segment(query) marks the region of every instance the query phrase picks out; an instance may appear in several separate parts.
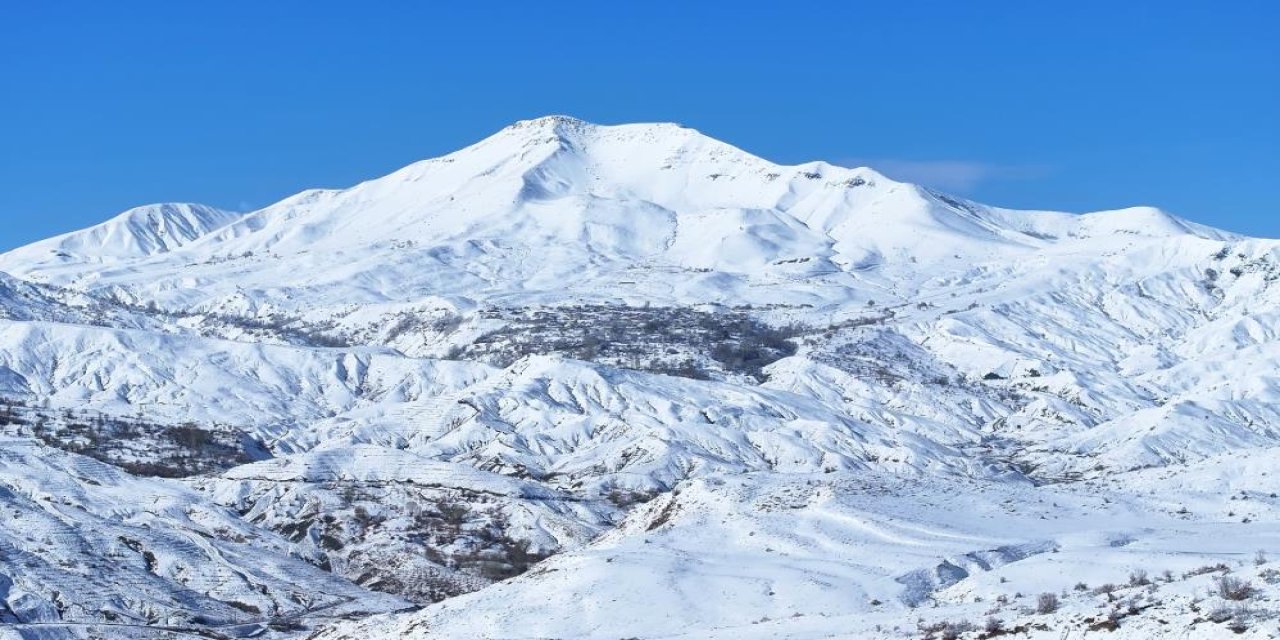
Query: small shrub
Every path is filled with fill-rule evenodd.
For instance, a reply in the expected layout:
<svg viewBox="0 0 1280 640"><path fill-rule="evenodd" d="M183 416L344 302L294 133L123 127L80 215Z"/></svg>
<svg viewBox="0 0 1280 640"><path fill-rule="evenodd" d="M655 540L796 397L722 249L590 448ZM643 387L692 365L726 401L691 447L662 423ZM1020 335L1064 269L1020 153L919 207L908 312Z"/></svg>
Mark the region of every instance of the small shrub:
<svg viewBox="0 0 1280 640"><path fill-rule="evenodd" d="M1114 631L1120 628L1120 621L1124 616L1117 610L1110 610L1104 618L1089 625L1088 630L1095 631Z"/></svg>
<svg viewBox="0 0 1280 640"><path fill-rule="evenodd" d="M1141 609L1138 598L1136 596L1129 599L1125 605L1127 615L1131 616L1136 615L1141 612Z"/></svg>
<svg viewBox="0 0 1280 640"><path fill-rule="evenodd" d="M1224 575L1216 578L1218 595L1226 600L1235 601L1243 601L1252 598L1255 593L1254 587L1248 582L1236 577L1228 575Z"/></svg>
<svg viewBox="0 0 1280 640"><path fill-rule="evenodd" d="M1210 621L1216 623L1223 623L1235 617L1233 611L1226 607L1218 607L1208 613L1206 617Z"/></svg>
<svg viewBox="0 0 1280 640"><path fill-rule="evenodd" d="M967 621L952 622L948 621L941 621L922 627L923 637L927 640L958 640L962 634L975 630L976 627L971 623Z"/></svg>
<svg viewBox="0 0 1280 640"><path fill-rule="evenodd" d="M1232 570L1228 566L1222 563L1215 565L1207 565L1188 571L1183 574L1184 579L1198 576L1216 572L1228 573Z"/></svg>
<svg viewBox="0 0 1280 640"><path fill-rule="evenodd" d="M984 626L985 633L989 635L1002 633L1004 629L1002 621L993 616L986 619Z"/></svg>
<svg viewBox="0 0 1280 640"><path fill-rule="evenodd" d="M1057 611L1060 605L1058 595L1046 592L1039 595L1037 599L1036 613L1041 614L1048 614Z"/></svg>
<svg viewBox="0 0 1280 640"><path fill-rule="evenodd" d="M1151 584L1151 581L1149 580L1147 570L1139 569L1132 572L1129 577L1129 586L1132 587L1145 586Z"/></svg>

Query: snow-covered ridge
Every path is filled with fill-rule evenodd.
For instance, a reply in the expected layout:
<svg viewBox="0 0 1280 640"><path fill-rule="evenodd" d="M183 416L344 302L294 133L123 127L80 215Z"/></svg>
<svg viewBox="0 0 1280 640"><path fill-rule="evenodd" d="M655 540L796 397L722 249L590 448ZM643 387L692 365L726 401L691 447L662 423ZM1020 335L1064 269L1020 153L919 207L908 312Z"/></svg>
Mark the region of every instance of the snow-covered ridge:
<svg viewBox="0 0 1280 640"><path fill-rule="evenodd" d="M184 307L228 304L237 291L253 289L271 298L285 296L304 306L342 299L376 302L485 290L497 295L547 287L587 268L584 288L598 290L605 282L630 280L619 270L676 270L682 294L668 300L716 298L700 273L709 270L730 274L746 288L795 278L879 268L914 259L914 265L1020 255L1051 245L1179 236L1228 241L1231 236L1145 208L1082 215L997 209L894 181L868 168L843 168L820 162L782 166L675 124L595 125L561 115L519 122L463 150L415 164L347 189L304 192L243 216L194 205L162 205L129 211L108 223L0 256L0 270L82 289L124 288ZM835 276L814 291L824 299L848 299L851 284ZM764 298L788 295L774 290Z"/></svg>
<svg viewBox="0 0 1280 640"><path fill-rule="evenodd" d="M166 253L182 247L240 218L242 214L198 204L184 203L160 203L133 208L103 223L19 248L0 257L0 269L7 269L19 275L27 275L31 267L42 265L48 268L84 264L93 265Z"/></svg>

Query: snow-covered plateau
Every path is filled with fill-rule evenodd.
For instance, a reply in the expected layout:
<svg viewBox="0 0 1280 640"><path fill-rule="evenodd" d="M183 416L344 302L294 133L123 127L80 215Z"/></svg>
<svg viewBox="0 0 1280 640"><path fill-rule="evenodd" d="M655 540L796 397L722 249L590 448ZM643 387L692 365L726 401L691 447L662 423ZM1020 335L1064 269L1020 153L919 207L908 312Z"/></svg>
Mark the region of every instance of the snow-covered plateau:
<svg viewBox="0 0 1280 640"><path fill-rule="evenodd" d="M517 123L469 147L342 190L309 190L247 214L184 203L138 207L96 226L0 254L0 639L175 638L377 639L862 638L1280 638L1280 241L1240 237L1143 207L1079 214L1001 209L823 161L783 167L675 124L596 125L555 115Z"/></svg>

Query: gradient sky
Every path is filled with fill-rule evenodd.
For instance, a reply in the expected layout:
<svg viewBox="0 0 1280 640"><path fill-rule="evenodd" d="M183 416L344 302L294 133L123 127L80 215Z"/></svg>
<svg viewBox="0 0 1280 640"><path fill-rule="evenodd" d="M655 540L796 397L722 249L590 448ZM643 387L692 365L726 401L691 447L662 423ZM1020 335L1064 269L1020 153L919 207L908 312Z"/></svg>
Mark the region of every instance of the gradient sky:
<svg viewBox="0 0 1280 640"><path fill-rule="evenodd" d="M875 166L893 177L919 182L997 205L1083 211L1150 203L1204 224L1280 238L1280 209L1271 197L1280 168L1280 6L1275 1L1055 2L471 2L8 2L0 16L0 250L101 221L131 206L158 201L195 201L233 209L253 209L305 188L345 186L469 144L517 119L562 112L596 122L676 121L778 162L816 160Z"/></svg>

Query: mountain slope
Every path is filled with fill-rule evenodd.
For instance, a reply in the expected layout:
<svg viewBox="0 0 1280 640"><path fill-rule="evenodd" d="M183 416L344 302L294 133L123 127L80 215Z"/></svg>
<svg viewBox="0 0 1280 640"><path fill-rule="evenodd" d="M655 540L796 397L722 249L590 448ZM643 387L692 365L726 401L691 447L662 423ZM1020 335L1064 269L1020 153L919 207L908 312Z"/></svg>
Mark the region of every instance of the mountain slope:
<svg viewBox="0 0 1280 640"><path fill-rule="evenodd" d="M242 214L191 203L161 203L134 208L98 225L38 242L0 256L0 270L26 276L47 270L55 272L67 267L81 268L132 258L144 257L173 251L239 219Z"/></svg>
<svg viewBox="0 0 1280 640"><path fill-rule="evenodd" d="M111 466L19 439L1 438L0 445L0 506L6 513L0 524L0 632L13 625L19 634L89 633L144 633L147 627L195 633L210 627L224 627L234 635L248 634L273 622L302 621L310 615L331 616L352 611L384 611L405 607L404 601L360 588L300 559L300 550L282 539L255 528L192 490L160 481L136 478Z"/></svg>
<svg viewBox="0 0 1280 640"><path fill-rule="evenodd" d="M930 633L926 627L942 621L959 627L953 638L983 638L983 620L995 617L1007 630L1025 626L1015 637L1057 638L1088 633L1090 625L1115 614L1115 633L1092 629L1108 638L1160 638L1165 630L1200 626L1192 637L1237 638L1225 623L1236 616L1260 638L1275 627L1275 610L1259 596L1258 615L1196 616L1192 598L1202 599L1205 612L1228 601L1213 595L1211 576L1201 572L1237 548L1273 544L1274 527L1217 521L1216 516L1186 516L1155 507L1149 495L1096 492L1096 487L1033 488L1017 484L990 485L943 477L916 482L870 474L762 475L703 478L632 512L626 523L584 548L552 558L523 577L416 612L342 624L313 636L318 640L369 638L707 638L940 638L945 625ZM1063 612L1035 612L1036 595L1060 594ZM1274 597L1278 580L1260 580L1253 566L1236 570ZM1147 572L1146 584L1127 583L1138 569ZM1162 499L1183 497L1160 486ZM956 508L956 496L967 496L964 508ZM1260 507L1274 514L1274 502Z"/></svg>

